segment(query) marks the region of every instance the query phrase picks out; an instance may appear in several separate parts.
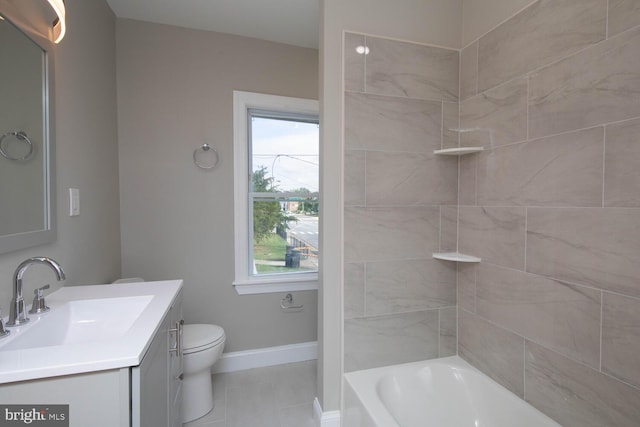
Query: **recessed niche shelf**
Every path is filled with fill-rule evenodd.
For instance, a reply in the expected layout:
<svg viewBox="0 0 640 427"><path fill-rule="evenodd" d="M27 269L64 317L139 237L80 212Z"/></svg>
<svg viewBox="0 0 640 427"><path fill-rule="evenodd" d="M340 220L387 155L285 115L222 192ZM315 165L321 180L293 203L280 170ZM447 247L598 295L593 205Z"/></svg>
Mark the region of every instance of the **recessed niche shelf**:
<svg viewBox="0 0 640 427"><path fill-rule="evenodd" d="M432 258L443 260L456 262L471 263L481 263L481 258L473 256L455 252L446 252L444 253L434 253Z"/></svg>
<svg viewBox="0 0 640 427"><path fill-rule="evenodd" d="M484 147L459 147L457 148L444 149L438 150L434 150L434 154L438 155L459 156L474 153L480 152L484 150Z"/></svg>

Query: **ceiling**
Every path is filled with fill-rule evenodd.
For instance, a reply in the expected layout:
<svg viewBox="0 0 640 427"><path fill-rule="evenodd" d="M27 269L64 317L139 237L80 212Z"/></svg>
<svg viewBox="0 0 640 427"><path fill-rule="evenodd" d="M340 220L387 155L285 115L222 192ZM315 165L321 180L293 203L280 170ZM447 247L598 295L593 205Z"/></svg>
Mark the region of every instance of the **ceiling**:
<svg viewBox="0 0 640 427"><path fill-rule="evenodd" d="M319 0L107 0L117 17L173 25L190 28L239 35L309 48L318 48L319 14Z"/></svg>

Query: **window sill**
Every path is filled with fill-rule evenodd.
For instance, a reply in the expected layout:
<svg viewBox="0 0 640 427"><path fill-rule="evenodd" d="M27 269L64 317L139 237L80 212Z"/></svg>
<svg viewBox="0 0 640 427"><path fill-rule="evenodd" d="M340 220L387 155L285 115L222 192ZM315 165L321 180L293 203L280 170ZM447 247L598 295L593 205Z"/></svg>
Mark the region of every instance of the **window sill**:
<svg viewBox="0 0 640 427"><path fill-rule="evenodd" d="M314 290L318 290L318 280L316 274L309 277L285 279L281 278L271 279L254 279L238 280L233 282L233 286L239 295L258 294L303 291Z"/></svg>

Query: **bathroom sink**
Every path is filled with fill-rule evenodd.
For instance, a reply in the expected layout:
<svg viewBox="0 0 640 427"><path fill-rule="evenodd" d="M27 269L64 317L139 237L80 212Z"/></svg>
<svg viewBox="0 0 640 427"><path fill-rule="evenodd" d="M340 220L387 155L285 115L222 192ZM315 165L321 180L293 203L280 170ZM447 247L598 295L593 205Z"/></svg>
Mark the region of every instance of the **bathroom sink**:
<svg viewBox="0 0 640 427"><path fill-rule="evenodd" d="M153 295L140 295L138 296L76 300L69 301L41 315L30 315L32 324L27 324L16 331L15 336L8 338L6 343L0 342L0 351L20 350L35 348L112 341L122 337L128 332L145 309L153 299Z"/></svg>
<svg viewBox="0 0 640 427"><path fill-rule="evenodd" d="M45 297L50 310L42 314L29 314L30 321L23 325L9 328L10 335L0 340L0 384L51 377L133 367L140 365L154 337L158 332L162 321L182 287L182 280L118 284L64 286Z"/></svg>

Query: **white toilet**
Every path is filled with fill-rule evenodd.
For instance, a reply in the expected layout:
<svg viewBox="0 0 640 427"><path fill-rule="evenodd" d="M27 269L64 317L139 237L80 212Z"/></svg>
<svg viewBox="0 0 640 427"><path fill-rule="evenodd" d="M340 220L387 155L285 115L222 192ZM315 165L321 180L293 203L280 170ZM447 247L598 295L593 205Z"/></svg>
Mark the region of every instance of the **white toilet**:
<svg viewBox="0 0 640 427"><path fill-rule="evenodd" d="M222 327L209 324L188 324L183 327L183 370L184 374L183 387L183 423L192 421L205 415L214 408L211 368L222 354L226 337Z"/></svg>
<svg viewBox="0 0 640 427"><path fill-rule="evenodd" d="M209 324L188 324L183 327L182 337L183 359L183 424L199 418L210 412L214 406L212 381L211 376L211 369L223 352L226 337L222 327ZM113 283L125 283L144 282L142 278L125 278L114 281Z"/></svg>

